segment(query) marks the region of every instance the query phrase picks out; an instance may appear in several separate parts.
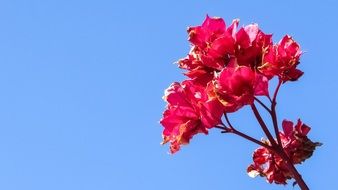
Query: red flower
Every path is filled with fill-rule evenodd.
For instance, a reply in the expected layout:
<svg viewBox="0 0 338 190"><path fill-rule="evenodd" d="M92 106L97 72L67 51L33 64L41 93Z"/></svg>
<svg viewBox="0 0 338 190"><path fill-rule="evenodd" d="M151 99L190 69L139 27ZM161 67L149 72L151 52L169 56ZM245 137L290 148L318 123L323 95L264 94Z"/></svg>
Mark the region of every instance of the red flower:
<svg viewBox="0 0 338 190"><path fill-rule="evenodd" d="M282 159L277 155L273 153L269 150L263 147L259 147L261 148L256 149L253 154L253 159L254 163L250 165L247 169L248 175L251 177L255 177L259 175L266 178L269 183L284 184L286 184L287 179L291 179L292 174L291 173L288 169L284 160Z"/></svg>
<svg viewBox="0 0 338 190"><path fill-rule="evenodd" d="M283 132L278 133L282 142L282 147L284 151L289 157L293 164L299 164L304 161L308 158L311 157L316 147L321 145L321 143L315 142L315 143L308 139L307 135L311 128L304 124L299 120L294 127L293 122L286 120L284 120L282 124L283 128ZM287 179L291 179L293 177L291 172L288 168L285 160L271 151L264 147L260 147L254 151L253 158L253 164L249 165L247 170L248 174L252 177L259 175L267 178L267 181L270 183L274 182L277 184L286 184ZM270 142L265 141L266 144L270 144Z"/></svg>
<svg viewBox="0 0 338 190"><path fill-rule="evenodd" d="M211 18L207 15L205 20L204 21L201 26L190 27L188 28L189 40L192 44L200 48L201 49L203 49L207 47L209 42L213 42L216 39L222 36L226 31L226 25L223 19L218 17L213 17Z"/></svg>
<svg viewBox="0 0 338 190"><path fill-rule="evenodd" d="M279 135L282 141L283 147L288 155L291 159L294 164L298 164L304 161L308 158L311 157L316 147L316 146L320 146L321 144L317 142L313 142L309 139L308 139L307 135L311 128L306 125L307 124L302 123L300 119L298 119L297 124L293 127L293 122L286 120L284 120L282 124L283 130Z"/></svg>
<svg viewBox="0 0 338 190"><path fill-rule="evenodd" d="M167 102L167 107L160 122L164 126L163 137L163 144L170 142L171 144L170 149L171 153L175 153L180 149L180 145L188 144L190 140L195 134L202 133L208 134L208 129L213 127L221 122L221 116L223 112L222 106L216 99L209 99L203 87L194 85L192 81L188 80L181 83L174 83L166 90L164 98Z"/></svg>
<svg viewBox="0 0 338 190"><path fill-rule="evenodd" d="M259 29L257 24L248 25L242 28L237 32L237 28L239 21L238 19L233 20L232 24L227 29L225 22L220 18L207 16L205 20L201 26L190 27L188 28L189 40L193 45L188 56L178 61L179 67L188 70L186 76L194 80L205 87L212 79L215 71L218 72L228 65L231 60L232 59L236 58L239 65L246 66L256 69L262 64L262 57L266 48L272 45L272 35L266 34Z"/></svg>
<svg viewBox="0 0 338 190"><path fill-rule="evenodd" d="M263 53L265 49L271 45L272 45L272 35L268 34L264 34L259 28L257 24L251 24L242 28L237 32L236 37L236 53L235 55L237 59L239 65L249 66L253 68L256 68L261 65Z"/></svg>
<svg viewBox="0 0 338 190"><path fill-rule="evenodd" d="M185 69L189 70L184 74L187 76L193 80L194 80L194 82L199 84L203 86L205 86L212 80L214 75L215 69L210 67L205 66L198 56L194 53L191 53L185 58L178 61L178 64L181 66L179 67Z"/></svg>
<svg viewBox="0 0 338 190"><path fill-rule="evenodd" d="M293 40L291 36L287 35L277 44L273 46L271 46L267 49L263 60L264 64L259 67L259 70L265 75L270 78L274 76L278 76L283 82L290 81L294 81L303 75L303 72L296 68L299 63L299 60L302 53L298 44L298 43Z"/></svg>
<svg viewBox="0 0 338 190"><path fill-rule="evenodd" d="M236 111L245 105L252 104L254 100L254 96L257 95L259 96L262 95L268 96L268 82L267 78L245 66L234 66L225 68L217 75L212 85L212 87L208 87L209 91L215 89L209 94L218 98L221 103L225 106L225 112L234 112Z"/></svg>
<svg viewBox="0 0 338 190"><path fill-rule="evenodd" d="M234 40L232 35L238 24L238 20L234 20L231 26L226 30L226 25L223 19L216 17L212 17L207 16L205 20L201 26L190 27L188 28L189 40L193 45L188 56L178 61L179 67L189 71L185 74L190 78L205 86L212 78L215 71L220 71L228 64L230 55L234 55Z"/></svg>
<svg viewBox="0 0 338 190"><path fill-rule="evenodd" d="M234 50L234 40L231 35L226 29L226 25L223 19L218 17L211 17L207 16L205 20L201 26L190 27L188 28L189 40L194 46L192 48L190 53L195 59L199 60L202 65L198 65L200 66L212 68L215 70L220 70L226 65L227 61L228 54L233 54Z"/></svg>

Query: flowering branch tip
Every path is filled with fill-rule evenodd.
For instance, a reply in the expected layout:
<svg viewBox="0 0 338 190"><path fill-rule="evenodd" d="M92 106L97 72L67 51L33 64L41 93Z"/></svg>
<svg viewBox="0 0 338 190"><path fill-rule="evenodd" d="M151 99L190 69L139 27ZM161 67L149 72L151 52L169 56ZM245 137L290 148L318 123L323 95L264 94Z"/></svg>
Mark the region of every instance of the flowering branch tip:
<svg viewBox="0 0 338 190"><path fill-rule="evenodd" d="M250 177L263 176L269 183L286 184L289 179L296 179L293 185L298 184L302 190L309 189L294 165L299 164L311 157L316 147L321 146L321 143L311 141L307 136L310 128L299 119L295 125L291 121L283 120L282 125L282 130L279 129L276 109L278 93L282 85L298 80L304 73L297 68L300 62L300 58L303 53L298 43L290 36L286 34L278 43L273 43L271 34L264 33L256 24L251 24L238 28L239 19L234 19L228 27L221 17L211 17L207 15L202 25L188 27L187 32L191 48L187 56L174 63L185 71L184 75L188 78L181 82L174 82L166 90L163 98L167 104L160 123L164 127L162 144L170 143L170 153L173 154L180 150L182 145L187 145L196 134L207 134L213 128L221 129L221 133L231 133L261 146L253 152L253 163L247 168L247 172ZM253 113L267 139L258 140L236 129L230 121L228 114L236 112L246 106L250 106ZM256 106L255 101L268 112L271 118L274 132L271 132ZM278 83L271 97L269 91L269 82L274 78L278 78ZM267 103L261 100L262 95L268 99ZM222 120L222 115L226 122L226 126Z"/></svg>

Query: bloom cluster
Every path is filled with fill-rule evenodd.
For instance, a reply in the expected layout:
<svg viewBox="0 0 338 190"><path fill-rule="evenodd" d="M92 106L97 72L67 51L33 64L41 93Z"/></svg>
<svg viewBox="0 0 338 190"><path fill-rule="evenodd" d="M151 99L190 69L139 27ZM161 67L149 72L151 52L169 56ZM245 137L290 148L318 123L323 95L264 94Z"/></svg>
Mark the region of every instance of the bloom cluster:
<svg viewBox="0 0 338 190"><path fill-rule="evenodd" d="M290 159L293 164L299 164L306 160L307 158L311 157L316 147L322 144L317 142L313 142L306 136L311 129L299 119L296 125L294 127L292 121L284 120L282 124L283 131L278 133L281 139L282 145L283 150ZM270 183L274 182L277 184L286 184L286 180L293 178L293 174L290 171L287 166L287 161L273 151L268 149L264 147L260 147L254 151L253 158L254 163L250 165L247 170L249 176L254 177L258 175L266 177L267 181ZM271 142L266 141L267 145Z"/></svg>
<svg viewBox="0 0 338 190"><path fill-rule="evenodd" d="M185 70L185 74L188 78L182 82L174 82L165 92L164 99L167 103L166 109L160 122L163 126L163 144L170 143L170 152L174 153L180 150L181 145L188 144L194 135L201 133L208 134L208 130L221 125L225 126L222 121L222 116L236 111L247 105L253 106L259 96L267 97L275 108L275 97L269 96L269 81L273 78L277 78L280 86L289 81L295 81L304 74L297 67L302 53L298 44L291 36L286 35L277 43L273 43L271 34L266 34L255 23L238 28L239 20L235 19L228 27L222 18L207 16L201 26L188 27L188 39L191 44L191 49L187 56L181 59L177 63L180 68ZM293 164L299 163L310 157L316 145L306 137L309 128L299 121L295 127L288 121L283 121L283 131L278 134L282 142L281 146L287 155L291 157ZM249 174L255 173L267 177L268 181L284 184L287 179L293 177L289 170L285 165L283 159L265 147L261 147L254 152L254 163L248 169ZM262 143L270 144L268 140Z"/></svg>
<svg viewBox="0 0 338 190"><path fill-rule="evenodd" d="M254 100L254 96L269 96L268 91L268 80L274 76L278 77L285 82L289 80L297 80L303 73L296 68L298 64L301 53L299 46L290 36L286 36L277 44L272 44L272 35L263 33L259 28L257 24L251 24L241 28L237 31L239 20L235 19L228 28L222 18L211 18L208 15L202 25L188 28L189 41L191 42L192 46L188 56L178 61L179 67L188 71L184 74L190 78L180 83L175 82L166 90L164 98L168 104L161 123L164 127L163 135L164 139L163 143L171 142L171 152L173 153L179 150L180 145L188 143L192 136L200 132L205 133L214 126L220 123L223 112L234 112L245 105L252 104Z"/></svg>
<svg viewBox="0 0 338 190"><path fill-rule="evenodd" d="M196 85L190 80L186 80L181 83L173 83L165 92L164 98L168 102L167 109L165 110L163 119L161 120L161 124L165 127L163 133L163 143L171 142L170 150L172 154L180 149L180 145L189 143L192 136L198 133L203 133L207 134L209 129L220 123L223 112L221 106L216 99L209 98L203 87Z"/></svg>

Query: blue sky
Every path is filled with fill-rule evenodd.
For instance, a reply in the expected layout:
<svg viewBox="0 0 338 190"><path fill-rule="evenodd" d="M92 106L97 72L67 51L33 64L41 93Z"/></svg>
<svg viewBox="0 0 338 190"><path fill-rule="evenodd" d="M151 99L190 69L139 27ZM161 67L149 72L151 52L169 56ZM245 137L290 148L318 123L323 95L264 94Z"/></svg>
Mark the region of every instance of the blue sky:
<svg viewBox="0 0 338 190"><path fill-rule="evenodd" d="M334 1L282 1L278 2L256 1L159 1L57 0L1 0L0 8L0 189L9 190L113 190L142 189L146 190L193 189L211 189L215 190L234 189L293 189L291 185L281 186L267 184L263 178L251 179L246 174L246 166L251 163L251 155L256 146L237 137L221 134L216 130L205 136L196 136L191 143L174 156L167 154L168 146L160 146L162 129L158 122L165 105L161 98L164 90L171 82L183 80L181 72L173 62L186 55L189 49L186 31L187 26L201 24L206 14L223 17L228 24L235 18L240 18L240 25L257 22L265 33L274 33L274 41L278 41L284 34L290 34L299 42L306 53L302 56L300 68L306 73L298 82L288 84L281 89L278 108L280 122L284 118L295 120L299 117L312 128L309 137L325 144L315 152L313 157L298 167L304 178L312 190L327 189L337 189L338 150L337 146L338 90L337 65L338 3ZM249 110L244 109L239 113L230 116L241 129L258 138L262 135Z"/></svg>

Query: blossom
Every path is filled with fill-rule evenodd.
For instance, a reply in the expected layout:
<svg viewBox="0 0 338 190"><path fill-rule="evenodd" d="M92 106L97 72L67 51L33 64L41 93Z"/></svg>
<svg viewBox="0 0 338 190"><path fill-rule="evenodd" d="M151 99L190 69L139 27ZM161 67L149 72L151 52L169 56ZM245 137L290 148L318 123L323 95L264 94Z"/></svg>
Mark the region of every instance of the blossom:
<svg viewBox="0 0 338 190"><path fill-rule="evenodd" d="M208 98L204 88L194 84L191 80L187 80L180 83L176 82L170 85L170 86L165 92L164 99L168 102L166 109L160 122L164 126L163 135L163 144L170 142L170 152L174 153L179 150L181 145L188 144L191 138L198 133L208 134L208 130L221 122L221 116L223 112L223 107L217 100Z"/></svg>
<svg viewBox="0 0 338 190"><path fill-rule="evenodd" d="M202 49L206 48L208 45L208 43L212 42L222 36L226 31L226 25L223 19L219 17L210 17L207 15L204 21L201 26L197 26L191 27L188 28L189 40L192 44Z"/></svg>
<svg viewBox="0 0 338 190"><path fill-rule="evenodd" d="M208 87L209 91L212 89L210 95L217 97L220 102L224 105L225 112L234 112L236 111L245 105L252 104L254 101L254 96L268 96L268 82L267 78L260 74L254 71L250 68L245 66L236 66L224 68L215 78L213 82L212 87Z"/></svg>
<svg viewBox="0 0 338 190"><path fill-rule="evenodd" d="M299 164L307 159L311 157L316 147L322 144L317 142L313 142L306 136L311 129L299 119L295 126L292 121L284 120L282 123L283 131L279 132L279 135L281 139L283 151L284 151L290 160L292 164ZM286 180L293 178L292 172L288 169L287 165L286 160L282 159L279 155L272 151L264 147L260 147L254 151L253 156L253 164L249 165L247 170L248 174L252 177L259 175L266 178L269 183L273 182L277 184L286 184ZM270 142L266 141L264 143L270 145Z"/></svg>
<svg viewBox="0 0 338 190"><path fill-rule="evenodd" d="M178 61L180 67L189 70L184 74L187 76L193 80L194 80L194 83L197 83L203 86L205 86L213 79L214 75L215 69L211 67L205 66L198 56L194 53L191 53L185 58Z"/></svg>
<svg viewBox="0 0 338 190"><path fill-rule="evenodd" d="M223 19L218 17L211 17L207 16L202 25L198 26L190 27L188 29L189 40L192 45L191 49L188 55L184 58L179 60L178 64L180 68L188 70L185 74L190 78L205 86L209 82L212 80L215 71L220 71L227 65L229 61L229 57L234 54L235 48L233 33L236 29L238 24L238 20L234 20L227 30L226 25Z"/></svg>
<svg viewBox="0 0 338 190"><path fill-rule="evenodd" d="M263 64L257 69L265 75L270 78L274 76L278 76L283 82L290 81L295 81L304 74L301 70L297 69L297 65L299 64L299 60L302 53L299 44L295 41L294 41L292 37L286 34L279 43L275 45L272 45L267 48L263 60Z"/></svg>
<svg viewBox="0 0 338 190"><path fill-rule="evenodd" d="M256 68L260 66L262 62L262 57L266 48L272 45L272 35L263 33L259 28L257 24L251 24L244 27L243 27L237 32L236 37L236 47L236 51L235 56L237 59L238 64L241 65L249 66L256 69Z"/></svg>
<svg viewBox="0 0 338 190"><path fill-rule="evenodd" d="M251 24L243 27L237 30L239 19L234 19L231 25L227 28L223 19L218 17L211 17L207 16L202 25L188 28L189 41L191 42L192 46L190 52L186 57L179 60L178 63L179 67L188 71L184 74L201 85L206 86L213 78L215 72L219 72L229 65L232 59L236 59L238 65L251 67L253 70L257 70L262 64L263 55L268 47L272 46L272 34L266 34L260 30L257 24Z"/></svg>
<svg viewBox="0 0 338 190"><path fill-rule="evenodd" d="M307 135L311 128L305 124L304 124L299 118L297 122L294 126L292 121L284 120L282 124L283 130L283 132L280 132L279 135L281 139L284 149L294 164L298 164L304 161L308 158L311 157L316 147L321 145L321 143L316 142L312 142L307 136Z"/></svg>
<svg viewBox="0 0 338 190"><path fill-rule="evenodd" d="M253 154L253 164L249 165L247 169L248 175L251 177L255 177L259 175L266 178L269 183L283 184L287 184L286 183L287 180L292 178L292 174L288 169L285 160L283 160L280 156L276 154L264 147L259 147L261 148L256 149Z"/></svg>

